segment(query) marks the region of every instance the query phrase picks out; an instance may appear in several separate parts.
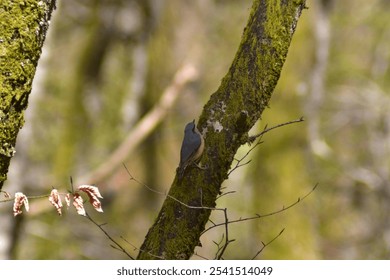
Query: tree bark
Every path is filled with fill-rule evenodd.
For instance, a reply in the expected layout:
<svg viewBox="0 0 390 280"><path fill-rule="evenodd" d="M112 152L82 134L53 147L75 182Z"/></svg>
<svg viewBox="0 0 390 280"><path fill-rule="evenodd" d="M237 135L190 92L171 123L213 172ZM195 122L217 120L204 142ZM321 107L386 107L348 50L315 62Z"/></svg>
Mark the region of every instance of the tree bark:
<svg viewBox="0 0 390 280"><path fill-rule="evenodd" d="M0 107L0 191L6 179L10 162L15 152L15 145L17 136L20 129L24 123L24 112L27 107L30 92L37 65L45 38L52 12L55 8L56 0L46 0L42 1L34 0L26 0L24 1L1 1L0 6Z"/></svg>
<svg viewBox="0 0 390 280"><path fill-rule="evenodd" d="M240 45L233 62L217 91L212 94L199 119L198 128L205 139L205 150L200 162L204 170L194 167L189 167L186 171L184 179L179 181L176 177L155 222L146 236L143 244L137 259L187 259L191 257L208 220L211 212L210 208L214 208L223 181L228 178L228 172L233 161L235 153L240 146L248 142L248 131L260 118L263 111L268 104L279 77L288 52L289 46L299 18L305 6L305 0L295 1L255 0L253 4L247 25L244 31Z"/></svg>

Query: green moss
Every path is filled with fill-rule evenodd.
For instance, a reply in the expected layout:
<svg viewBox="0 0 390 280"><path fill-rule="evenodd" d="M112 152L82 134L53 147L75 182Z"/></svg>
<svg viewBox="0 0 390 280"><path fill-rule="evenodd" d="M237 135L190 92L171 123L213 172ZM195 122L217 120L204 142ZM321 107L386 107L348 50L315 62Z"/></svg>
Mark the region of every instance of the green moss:
<svg viewBox="0 0 390 280"><path fill-rule="evenodd" d="M32 79L34 75L38 59L40 55L43 39L40 33L41 27L40 23L44 14L45 8L44 4L38 6L37 1L24 1L18 4L6 1L0 6L0 12L2 20L0 23L0 28L2 31L0 41L0 50L2 82L0 88L3 97L4 92L13 91L18 99L21 97L24 91L31 90ZM9 105L11 98L6 98L6 103L2 102L0 109L4 109L6 105Z"/></svg>
<svg viewBox="0 0 390 280"><path fill-rule="evenodd" d="M31 91L32 82L41 52L41 48L45 37L45 32L48 26L47 21L51 11L48 7L47 3L43 1L26 0L24 1L2 1L0 5L0 28L1 32L0 39L0 143L1 147L0 152L1 157L0 168L0 188L6 178L9 162L15 151L14 148L17 135L24 122L23 113L27 106L28 96Z"/></svg>

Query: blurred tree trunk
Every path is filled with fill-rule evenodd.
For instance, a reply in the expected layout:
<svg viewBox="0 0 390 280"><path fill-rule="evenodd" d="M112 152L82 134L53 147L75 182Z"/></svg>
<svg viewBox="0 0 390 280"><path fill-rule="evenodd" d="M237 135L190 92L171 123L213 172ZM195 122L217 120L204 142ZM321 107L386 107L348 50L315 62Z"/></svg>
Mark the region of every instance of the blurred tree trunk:
<svg viewBox="0 0 390 280"><path fill-rule="evenodd" d="M323 158L329 156L330 148L321 135L321 122L320 118L321 108L324 102L326 74L329 55L331 31L330 26L330 14L333 4L333 0L321 0L314 4L314 10L316 15L313 23L314 27L315 43L315 62L313 66L310 82L310 93L307 99L306 108L306 117L311 120L308 124L308 136L310 147L314 155L318 156ZM314 164L310 164L309 166L314 166Z"/></svg>
<svg viewBox="0 0 390 280"><path fill-rule="evenodd" d="M199 119L198 128L204 136L206 145L200 164L207 169L201 170L197 168L189 167L182 181L175 179L171 187L170 191L154 224L150 229L141 248L138 259L187 259L191 257L208 220L211 212L210 208L215 207L217 197L220 192L221 184L228 177L228 173L238 147L248 142L248 131L260 118L263 111L267 106L280 75L297 22L302 11L305 7L305 1L287 1L255 0L250 15L248 22L243 34L241 43L229 71L222 81L218 90L212 94Z"/></svg>
<svg viewBox="0 0 390 280"><path fill-rule="evenodd" d="M74 64L71 81L67 86L67 98L63 101L65 109L63 117L63 126L60 132L61 134L60 141L57 148L54 153L54 161L52 173L57 177L65 181L70 175L76 173L75 167L78 166L74 163L80 161L78 155L82 154L84 161L91 152L91 147L94 123L96 117L88 113L92 111L91 107L95 106L94 111L96 115L101 113L100 105L102 101L101 87L102 81L103 63L108 53L114 37L115 31L113 24L115 13L110 10L105 4L98 0L91 1L91 11L86 26L87 30L86 35L79 39L80 45L78 59ZM105 17L101 16L104 10L108 13ZM116 3L114 2L111 9L115 9Z"/></svg>
<svg viewBox="0 0 390 280"><path fill-rule="evenodd" d="M140 102L140 106L141 114L140 118L149 112L158 101L162 93L173 75L175 66L174 59L172 51L174 43L174 32L175 16L179 3L171 0L163 4L161 8L160 14L161 19L157 25L152 31L153 35L148 43L147 52L148 57L145 90ZM160 171L158 158L161 147L160 145L164 136L160 125L144 142L142 148L144 164L146 172L145 177L147 185L156 186L159 184ZM142 189L142 198L144 205L155 205L156 201L156 197L149 191Z"/></svg>
<svg viewBox="0 0 390 280"><path fill-rule="evenodd" d="M41 1L35 0L26 0L21 2L9 1L0 1L0 90L1 94L0 113L0 191L7 177L8 169L11 159L15 152L15 144L18 133L24 122L24 110L27 108L29 93L30 95L32 82L45 38L52 12L55 8L56 0Z"/></svg>

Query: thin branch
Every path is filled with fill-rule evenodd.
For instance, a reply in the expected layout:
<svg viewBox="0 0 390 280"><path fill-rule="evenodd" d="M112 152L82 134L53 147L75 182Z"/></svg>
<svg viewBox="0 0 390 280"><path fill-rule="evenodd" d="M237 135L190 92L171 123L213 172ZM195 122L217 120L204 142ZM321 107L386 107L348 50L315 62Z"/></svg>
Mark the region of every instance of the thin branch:
<svg viewBox="0 0 390 280"><path fill-rule="evenodd" d="M221 194L218 196L217 196L216 200L217 200L222 197L226 195L232 194L237 192L235 191L227 191L229 192L225 192Z"/></svg>
<svg viewBox="0 0 390 280"><path fill-rule="evenodd" d="M113 239L110 235L103 227L106 224L99 224L91 218L91 217L86 211L86 215L85 217L98 227L107 237L109 240L115 244L115 246L111 245L111 247L120 251L126 255L131 259L134 260L134 259L119 243Z"/></svg>
<svg viewBox="0 0 390 280"><path fill-rule="evenodd" d="M253 220L271 216L278 214L287 210L291 208L301 202L311 194L317 188L318 184L316 184L307 194L302 197L300 197L293 203L287 206L288 207L283 206L282 209L276 210L276 211L265 214L264 215L256 214L253 216L245 218L241 218L233 220L228 221L229 224L245 221ZM225 222L221 222L223 223L214 224L208 228L204 230L201 234L202 235L208 231L214 228L221 226L225 226Z"/></svg>
<svg viewBox="0 0 390 280"><path fill-rule="evenodd" d="M135 249L133 250L139 250L137 251L145 252L150 255L156 258L160 259L164 260L162 259L165 259L160 256L155 255L149 252L147 252L137 247L131 243L126 239L122 236L120 236L120 237L123 241L127 243Z"/></svg>
<svg viewBox="0 0 390 280"><path fill-rule="evenodd" d="M268 125L265 126L262 132L259 133L249 137L248 139L248 143L251 144L258 138L258 142L246 152L244 156L243 156L239 159L235 159L237 163L236 164L228 173L228 176L237 169L250 163L252 161L250 160L249 160L243 163L240 163L245 159L246 159L249 154L258 146L263 143L261 140L263 135L275 129L288 125L296 123L303 122L304 118L302 116L301 118L283 123L276 125L272 127L268 128Z"/></svg>
<svg viewBox="0 0 390 280"><path fill-rule="evenodd" d="M219 208L203 206L195 206L189 205L170 195L164 192L158 191L152 188L146 184L141 182L131 175L131 174L125 164L123 164L123 165L127 172L130 177L130 180L132 180L141 185L147 189L155 193L160 195L164 195L167 198L169 198L190 209L197 209L204 210L202 209L209 210L213 210L224 211L224 209L223 208Z"/></svg>
<svg viewBox="0 0 390 280"><path fill-rule="evenodd" d="M145 115L133 128L127 135L123 142L121 144L103 163L94 170L77 180L77 184L82 184L86 182L90 184L99 182L112 173L131 153L157 126L164 118L177 99L186 84L196 79L198 74L195 68L191 64L185 65L177 71L172 82L164 91L159 101L150 112Z"/></svg>
<svg viewBox="0 0 390 280"><path fill-rule="evenodd" d="M50 193L48 194L39 195L31 196L27 196L28 200L37 199L47 198L50 197L51 194ZM0 203L10 202L15 200L15 197L10 197L12 196L5 198L0 200ZM58 193L61 195L65 195L68 193ZM46 204L46 201L45 202Z"/></svg>
<svg viewBox="0 0 390 280"><path fill-rule="evenodd" d="M228 221L227 208L224 209L225 227L225 241L224 245L220 251L220 252L217 257L218 260L222 259L222 257L226 249L229 244L235 241L233 238L233 240L229 240L229 235L228 226L229 222Z"/></svg>
<svg viewBox="0 0 390 280"><path fill-rule="evenodd" d="M248 141L249 143L253 143L257 138L261 137L265 134L272 130L288 125L296 123L303 122L305 118L301 117L298 119L294 120L279 124L269 128L266 127L263 131L259 133L249 137Z"/></svg>
<svg viewBox="0 0 390 280"><path fill-rule="evenodd" d="M273 242L279 237L281 236L285 229L283 228L278 235L273 238L272 240L267 243L263 243L262 241L262 248L256 253L252 259L253 260L269 245Z"/></svg>
<svg viewBox="0 0 390 280"><path fill-rule="evenodd" d="M71 192L74 193L74 189L73 180L72 176L70 176L70 180Z"/></svg>
<svg viewBox="0 0 390 280"><path fill-rule="evenodd" d="M215 254L215 258L213 259L218 259L219 252L220 252L222 248L221 245L223 242L223 241L225 238L224 234L222 234L221 239L217 242L213 240L211 241L216 245L217 249L217 250Z"/></svg>
<svg viewBox="0 0 390 280"><path fill-rule="evenodd" d="M199 255L195 250L194 255L199 257L200 258L205 260L209 260L209 259L201 255Z"/></svg>

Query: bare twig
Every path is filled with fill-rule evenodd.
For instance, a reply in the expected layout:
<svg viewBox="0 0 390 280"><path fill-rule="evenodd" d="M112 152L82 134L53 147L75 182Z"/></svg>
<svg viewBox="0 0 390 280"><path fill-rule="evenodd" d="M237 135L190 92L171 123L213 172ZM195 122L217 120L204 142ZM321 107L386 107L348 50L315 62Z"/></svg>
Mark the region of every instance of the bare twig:
<svg viewBox="0 0 390 280"><path fill-rule="evenodd" d="M48 198L50 195L51 194L47 194L43 195L29 196L26 197L30 200L33 199L35 199ZM1 198L0 203L10 202L15 200L15 197L8 197L4 199L2 199Z"/></svg>
<svg viewBox="0 0 390 280"><path fill-rule="evenodd" d="M212 221L210 218L208 221L214 225L215 225L217 224L213 222L215 221Z"/></svg>
<svg viewBox="0 0 390 280"><path fill-rule="evenodd" d="M237 191L227 191L229 192L225 192L221 194L218 196L217 196L216 200L217 200L222 197L226 195L232 194L236 192Z"/></svg>
<svg viewBox="0 0 390 280"><path fill-rule="evenodd" d="M98 227L107 237L110 241L114 243L116 245L111 245L111 247L120 251L126 255L131 259L134 260L134 258L110 235L103 227L106 224L99 224L94 220L93 220L91 216L86 212L86 216L85 217Z"/></svg>
<svg viewBox="0 0 390 280"><path fill-rule="evenodd" d="M137 247L131 243L126 239L122 236L119 237L123 240L123 241L127 243L135 249L133 250L139 250L137 251L145 252L150 255L152 256L163 260L164 259L160 256L155 255L149 252L147 252Z"/></svg>
<svg viewBox="0 0 390 280"><path fill-rule="evenodd" d="M252 144L257 138L258 140L255 145L248 150L240 159L235 159L236 161L236 165L228 172L228 176L229 175L234 171L239 168L248 164L252 161L251 160L245 161L247 162L242 163L254 149L258 146L263 143L261 140L263 135L275 129L288 125L296 123L303 122L304 118L302 116L301 118L283 123L276 125L272 127L268 128L268 125L265 126L262 132L259 133L249 137L248 140L248 144Z"/></svg>
<svg viewBox="0 0 390 280"><path fill-rule="evenodd" d="M283 228L280 232L280 233L267 243L263 243L262 241L262 246L258 252L256 253L252 259L253 260L269 245L273 242L279 237L281 236L285 229Z"/></svg>
<svg viewBox="0 0 390 280"><path fill-rule="evenodd" d="M249 137L248 141L249 143L253 143L257 138L261 137L265 134L272 130L288 125L296 123L303 122L305 118L301 117L298 119L294 120L279 124L269 128L265 127L263 131L259 133Z"/></svg>
<svg viewBox="0 0 390 280"><path fill-rule="evenodd" d="M134 181L149 190L155 193L160 195L164 195L167 198L169 198L190 209L198 209L203 210L201 209L210 210L215 210L224 211L224 209L222 208L218 208L203 206L195 206L189 205L170 195L164 192L158 191L152 188L146 184L141 182L131 175L131 174L124 163L123 165L127 172L130 177L130 180Z"/></svg>
<svg viewBox="0 0 390 280"><path fill-rule="evenodd" d="M276 211L261 215L260 214L256 214L253 216L245 218L241 218L233 220L228 221L229 224L246 221L272 216L278 214L287 210L298 204L306 198L317 188L318 184L316 184L307 194L302 197L300 197L293 203L287 206L288 207L283 206L282 209L276 210ZM221 226L225 226L225 222L221 222L223 223L215 223L211 226L203 231L202 235L208 231L214 228Z"/></svg>
<svg viewBox="0 0 390 280"><path fill-rule="evenodd" d="M219 252L220 252L222 248L221 244L222 244L225 238L224 234L222 234L221 238L218 242L213 240L212 242L216 245L217 249L217 251L216 251L214 259L218 259Z"/></svg>
<svg viewBox="0 0 390 280"><path fill-rule="evenodd" d="M218 260L222 259L224 253L226 249L229 244L235 241L234 239L230 240L229 238L228 223L229 225L228 221L227 208L224 208L225 227L225 242L223 246L220 251L220 252L217 257Z"/></svg>
<svg viewBox="0 0 390 280"><path fill-rule="evenodd" d="M195 250L194 255L199 257L200 258L205 260L209 260L209 259L201 255L199 255Z"/></svg>

